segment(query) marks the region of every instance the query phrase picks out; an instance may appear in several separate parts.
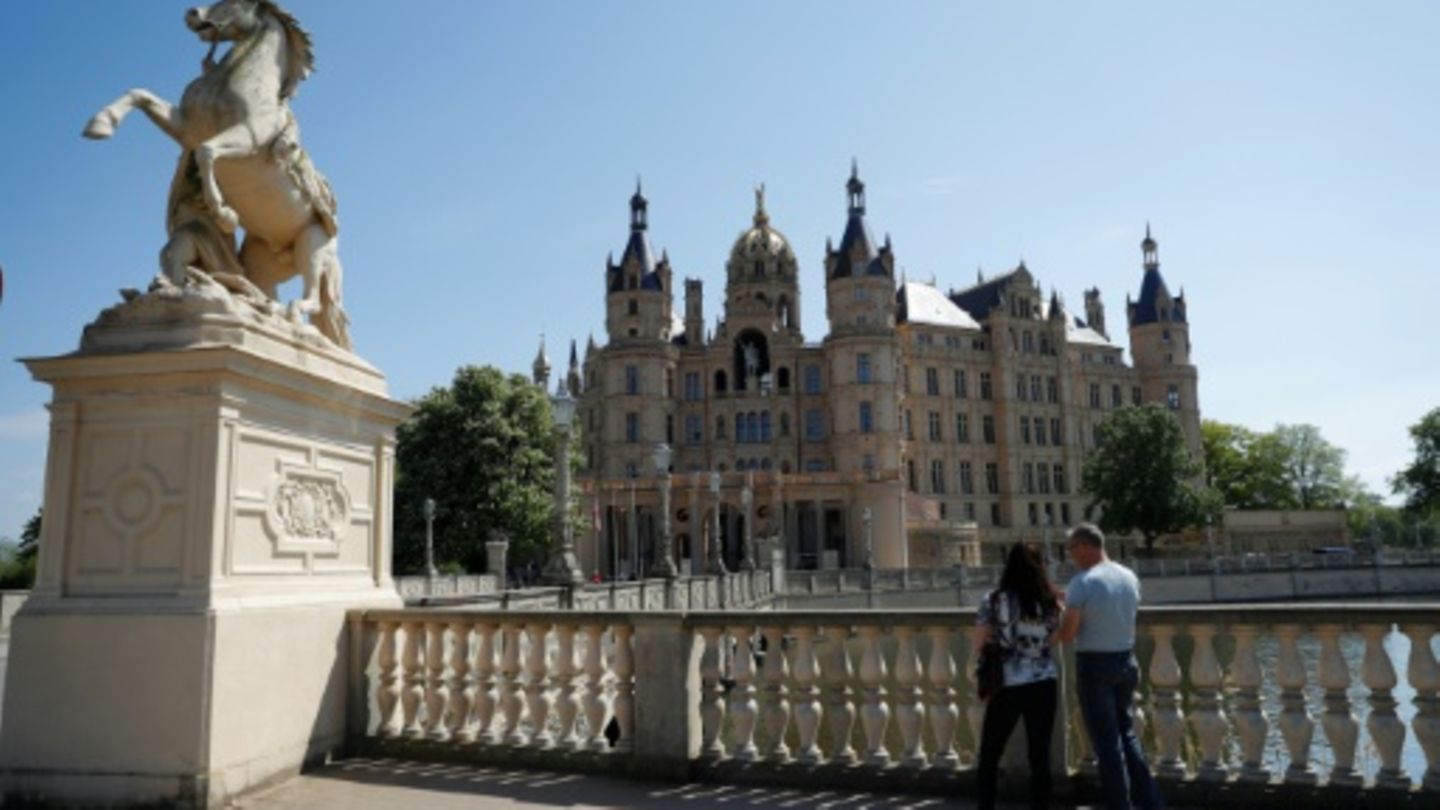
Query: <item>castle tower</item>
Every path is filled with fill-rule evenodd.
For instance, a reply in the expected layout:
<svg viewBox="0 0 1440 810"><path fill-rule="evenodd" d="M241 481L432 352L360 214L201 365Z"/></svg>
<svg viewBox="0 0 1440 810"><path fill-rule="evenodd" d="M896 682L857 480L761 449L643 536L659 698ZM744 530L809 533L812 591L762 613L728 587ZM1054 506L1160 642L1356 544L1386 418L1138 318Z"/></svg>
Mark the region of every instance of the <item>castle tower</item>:
<svg viewBox="0 0 1440 810"><path fill-rule="evenodd" d="M1158 245L1147 224L1145 239L1141 243L1144 272L1138 300L1131 301L1127 295L1127 311L1131 351L1145 401L1162 403L1176 412L1192 453L1198 458L1201 452L1197 370L1191 361L1191 344L1189 336L1188 310L1183 294L1172 296L1160 271Z"/></svg>
<svg viewBox="0 0 1440 810"><path fill-rule="evenodd" d="M671 335L671 270L667 255L663 254L657 259L648 239L648 202L637 180L636 192L631 197L630 235L620 262L607 259L606 280L607 317L606 325L610 344L633 341L669 343Z"/></svg>
<svg viewBox="0 0 1440 810"><path fill-rule="evenodd" d="M652 451L659 442L675 443L674 391L678 351L673 341L676 329L672 321L671 268L667 254L656 257L648 238L648 202L638 182L630 201L630 234L620 262L607 260L606 289L608 343L597 362L595 386L587 389L584 404L585 418L594 422L598 440L592 443L591 462L604 477L615 478L653 475Z"/></svg>
<svg viewBox="0 0 1440 810"><path fill-rule="evenodd" d="M726 267L726 294L723 335L732 344L734 391L755 391L770 377L774 350L780 345L798 345L803 342L799 321L798 263L788 240L771 225L761 184L755 191L755 210L751 227L741 233L734 242Z"/></svg>
<svg viewBox="0 0 1440 810"><path fill-rule="evenodd" d="M854 161L847 184L847 221L838 248L827 241L825 260L826 305L829 333L822 344L830 383L828 402L834 472L861 476L875 483L856 496L873 517L875 558L880 566L904 566L909 555L906 527L901 416L904 409L900 343L896 333L897 299L894 258L888 236L878 248L866 221L865 187Z"/></svg>

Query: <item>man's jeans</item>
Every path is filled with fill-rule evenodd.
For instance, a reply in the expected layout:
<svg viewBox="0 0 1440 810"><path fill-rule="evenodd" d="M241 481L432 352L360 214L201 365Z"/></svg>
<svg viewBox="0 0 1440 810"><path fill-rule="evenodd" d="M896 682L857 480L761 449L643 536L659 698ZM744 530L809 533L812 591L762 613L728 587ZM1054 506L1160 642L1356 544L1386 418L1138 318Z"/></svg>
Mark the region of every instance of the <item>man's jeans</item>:
<svg viewBox="0 0 1440 810"><path fill-rule="evenodd" d="M1131 707L1139 676L1137 664L1132 652L1076 652L1077 691L1083 717L1097 760L1104 806L1111 810L1129 810L1132 795L1135 803L1145 810L1157 810L1163 806L1160 794L1133 728Z"/></svg>

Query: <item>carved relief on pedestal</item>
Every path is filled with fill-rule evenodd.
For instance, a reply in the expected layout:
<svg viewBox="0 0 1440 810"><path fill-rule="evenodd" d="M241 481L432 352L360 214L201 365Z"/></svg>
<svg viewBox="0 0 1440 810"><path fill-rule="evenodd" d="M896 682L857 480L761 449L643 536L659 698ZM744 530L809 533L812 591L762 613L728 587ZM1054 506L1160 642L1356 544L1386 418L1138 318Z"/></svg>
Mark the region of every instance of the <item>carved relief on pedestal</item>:
<svg viewBox="0 0 1440 810"><path fill-rule="evenodd" d="M278 551L336 553L344 535L351 511L349 496L339 473L334 471L309 469L281 462L271 492L264 526Z"/></svg>
<svg viewBox="0 0 1440 810"><path fill-rule="evenodd" d="M77 593L149 591L178 585L183 551L183 520L187 481L188 435L174 429L91 431L82 436L80 478L75 507L75 519L80 531L68 534L67 590Z"/></svg>

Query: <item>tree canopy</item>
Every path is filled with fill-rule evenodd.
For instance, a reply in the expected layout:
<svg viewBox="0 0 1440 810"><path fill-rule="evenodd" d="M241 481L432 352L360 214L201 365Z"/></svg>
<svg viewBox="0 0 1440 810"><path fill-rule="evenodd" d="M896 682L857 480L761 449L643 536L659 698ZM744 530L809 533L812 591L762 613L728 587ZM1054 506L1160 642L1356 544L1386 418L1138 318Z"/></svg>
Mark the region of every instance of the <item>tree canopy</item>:
<svg viewBox="0 0 1440 810"><path fill-rule="evenodd" d="M1099 523L1106 532L1140 533L1151 550L1157 537L1203 521L1208 504L1193 483L1200 473L1200 465L1188 452L1180 425L1170 411L1153 402L1141 407L1125 407L1114 412L1099 425L1096 449L1085 462L1082 475L1082 490L1101 511Z"/></svg>
<svg viewBox="0 0 1440 810"><path fill-rule="evenodd" d="M34 583L42 521L43 509L37 509L36 513L23 526L18 544L13 553L0 560L0 589L29 589Z"/></svg>
<svg viewBox="0 0 1440 810"><path fill-rule="evenodd" d="M1440 407L1432 410L1409 429L1415 448L1415 457L1411 464L1399 472L1391 481L1393 492L1406 498L1406 510L1414 514L1429 516L1440 512Z"/></svg>
<svg viewBox="0 0 1440 810"><path fill-rule="evenodd" d="M521 564L532 560L540 564L549 541L552 520L554 440L548 399L543 391L521 375L508 376L494 367L466 366L458 369L449 387L437 387L414 403L416 412L397 431L397 477L395 489L395 572L424 572L425 523L422 504L428 496L438 504L434 524L434 552L436 565L458 566L470 571L484 570L484 544L494 530L502 532L510 538L510 561Z"/></svg>
<svg viewBox="0 0 1440 810"><path fill-rule="evenodd" d="M1313 424L1279 425L1271 432L1255 432L1241 426L1207 420L1201 426L1207 485L1223 500L1225 506L1244 509L1299 509L1338 508L1353 503L1363 487L1354 479L1344 475L1345 451L1329 443Z"/></svg>

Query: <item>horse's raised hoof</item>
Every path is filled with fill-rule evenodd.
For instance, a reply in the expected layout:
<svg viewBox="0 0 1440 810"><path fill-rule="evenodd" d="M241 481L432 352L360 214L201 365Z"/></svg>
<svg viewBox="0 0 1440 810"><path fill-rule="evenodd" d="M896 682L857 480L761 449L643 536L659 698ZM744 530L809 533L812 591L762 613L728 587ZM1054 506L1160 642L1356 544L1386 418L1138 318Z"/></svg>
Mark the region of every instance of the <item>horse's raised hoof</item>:
<svg viewBox="0 0 1440 810"><path fill-rule="evenodd" d="M88 123L83 132L84 137L95 140L109 139L115 132L115 123L105 110L94 116Z"/></svg>

